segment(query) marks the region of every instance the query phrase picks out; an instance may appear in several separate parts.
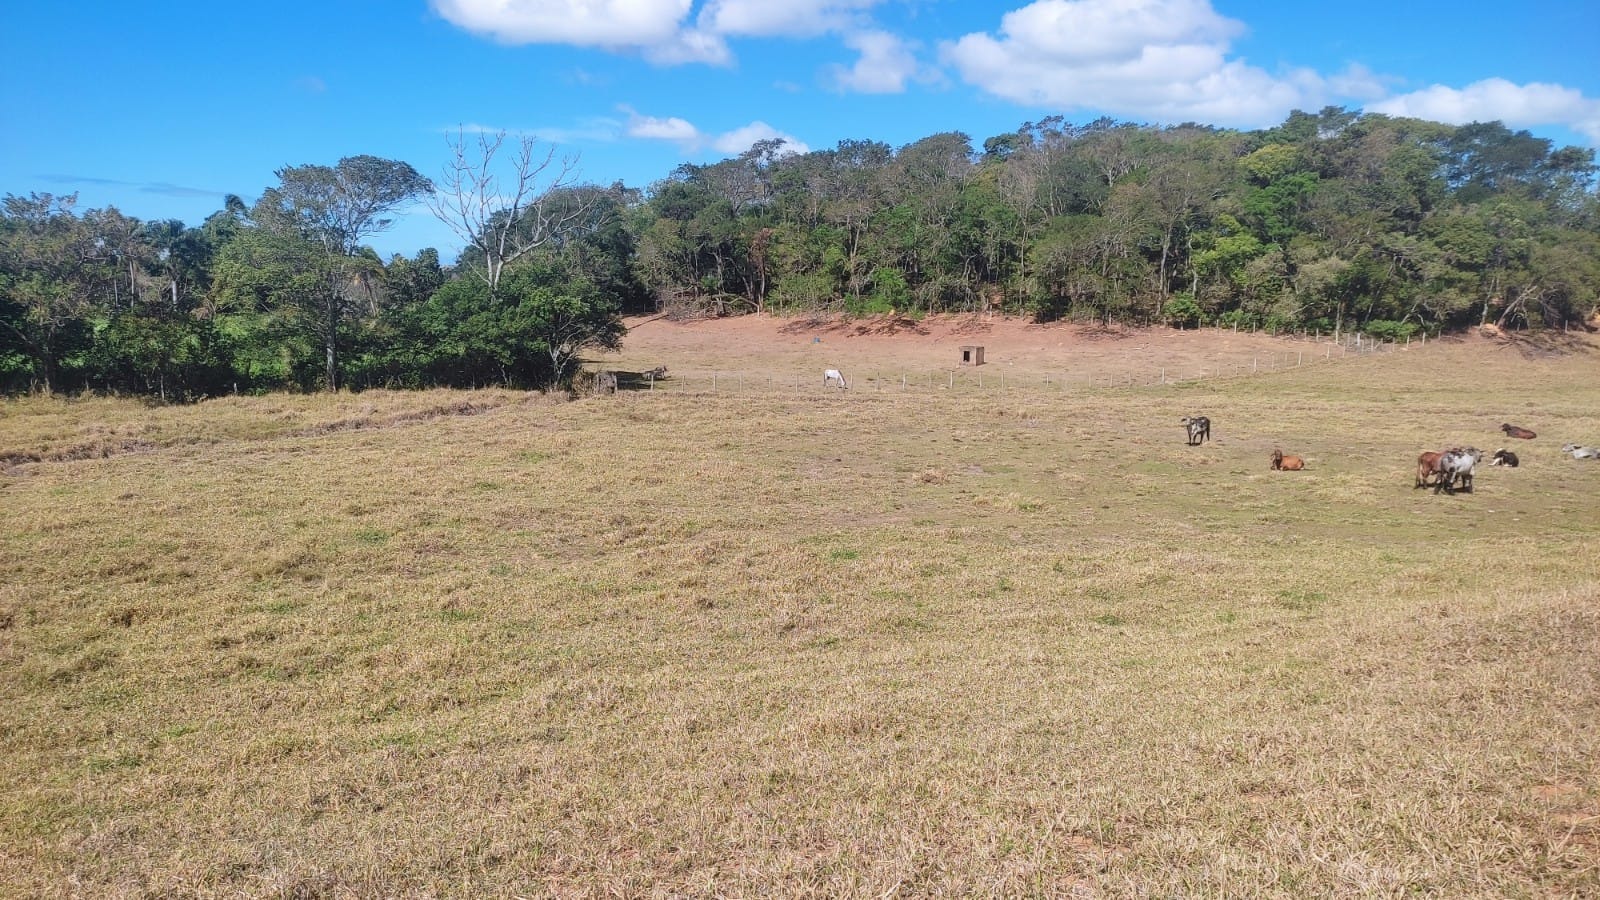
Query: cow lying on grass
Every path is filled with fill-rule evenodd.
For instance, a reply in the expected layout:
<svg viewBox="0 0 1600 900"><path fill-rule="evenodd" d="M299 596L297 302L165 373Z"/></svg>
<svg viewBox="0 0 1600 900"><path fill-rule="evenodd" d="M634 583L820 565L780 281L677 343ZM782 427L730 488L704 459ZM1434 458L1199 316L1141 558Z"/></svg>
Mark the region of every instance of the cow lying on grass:
<svg viewBox="0 0 1600 900"><path fill-rule="evenodd" d="M1500 428L1508 437L1531 440L1537 436L1535 432L1507 423L1501 425Z"/></svg>
<svg viewBox="0 0 1600 900"><path fill-rule="evenodd" d="M1299 456L1283 454L1280 449L1273 449L1271 468L1278 471L1299 471L1304 469L1304 460Z"/></svg>
<svg viewBox="0 0 1600 900"><path fill-rule="evenodd" d="M1518 457L1514 452L1503 449L1497 449L1493 455L1490 464L1492 466L1502 466L1515 468L1519 466L1519 461Z"/></svg>
<svg viewBox="0 0 1600 900"><path fill-rule="evenodd" d="M1574 459L1600 459L1600 449L1593 448L1569 443L1563 446L1562 452L1571 454Z"/></svg>

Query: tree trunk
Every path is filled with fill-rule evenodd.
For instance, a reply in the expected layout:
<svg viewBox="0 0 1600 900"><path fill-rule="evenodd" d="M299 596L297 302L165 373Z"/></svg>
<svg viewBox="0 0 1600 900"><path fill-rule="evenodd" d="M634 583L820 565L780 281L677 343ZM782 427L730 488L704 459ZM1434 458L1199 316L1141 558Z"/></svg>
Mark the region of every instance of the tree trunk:
<svg viewBox="0 0 1600 900"><path fill-rule="evenodd" d="M326 311L326 334L325 343L326 365L326 382L328 392L337 392L337 325L339 298L337 292L330 296Z"/></svg>

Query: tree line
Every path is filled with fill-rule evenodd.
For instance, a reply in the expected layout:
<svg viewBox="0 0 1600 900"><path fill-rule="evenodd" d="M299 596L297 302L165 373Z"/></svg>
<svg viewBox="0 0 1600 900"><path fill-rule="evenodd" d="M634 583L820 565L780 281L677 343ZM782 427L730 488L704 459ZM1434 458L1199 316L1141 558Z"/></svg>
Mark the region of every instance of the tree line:
<svg viewBox="0 0 1600 900"><path fill-rule="evenodd" d="M1600 291L1600 206L1593 149L1565 147L1494 122L1458 126L1329 108L1256 131L1046 118L974 145L962 132L938 133L898 149L870 140L841 141L834 149L794 154L774 140L712 165L682 165L645 190L580 183L573 163L530 139L458 135L441 179L430 181L406 163L366 156L285 169L253 205L233 196L201 225L139 221L112 209L77 211L74 197L6 195L0 215L0 389L120 391L177 399L279 389L508 385L539 387L569 383L586 349L618 346L622 312L661 309L695 316L753 311L917 314L993 310L1037 317L1366 333L1389 339L1486 323L1533 329L1583 323L1595 315ZM384 261L366 245L397 207L424 200L466 247L450 266L433 249Z"/></svg>

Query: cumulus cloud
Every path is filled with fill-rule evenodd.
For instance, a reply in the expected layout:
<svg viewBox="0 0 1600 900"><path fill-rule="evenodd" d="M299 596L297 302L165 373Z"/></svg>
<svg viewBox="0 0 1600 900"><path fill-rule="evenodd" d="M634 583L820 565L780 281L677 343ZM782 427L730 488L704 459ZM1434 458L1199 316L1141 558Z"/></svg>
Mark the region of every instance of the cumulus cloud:
<svg viewBox="0 0 1600 900"><path fill-rule="evenodd" d="M898 76L893 73L910 66L909 51L904 43L892 49L882 33L872 30L870 11L887 0L707 0L690 22L693 0L429 0L440 17L465 30L509 44L561 44L635 53L661 66L694 63L729 65L734 60L727 38L750 37L808 39L830 34L849 35L855 31L872 37L847 38L846 44L863 53L861 63L835 79L839 86L883 93Z"/></svg>
<svg viewBox="0 0 1600 900"><path fill-rule="evenodd" d="M867 93L899 93L905 90L906 82L917 74L919 66L910 46L896 35L884 31L868 30L849 34L844 38L846 45L860 53L858 61L850 68L835 66L830 71L830 79L838 89Z"/></svg>
<svg viewBox="0 0 1600 900"><path fill-rule="evenodd" d="M1227 56L1231 41L1245 31L1244 24L1217 14L1208 0L1039 0L1002 17L999 34L973 33L941 46L941 56L968 82L996 96L1029 105L1101 110L1124 116L1163 121L1197 120L1225 124L1256 125L1274 121L1294 107L1316 107L1328 91L1326 80L1308 69L1274 75Z"/></svg>
<svg viewBox="0 0 1600 900"><path fill-rule="evenodd" d="M726 155L733 156L748 150L758 141L777 139L785 141L782 150L783 154L801 154L810 152L810 148L791 135L781 132L764 122L758 120L734 130L723 133L711 139L710 146L718 152Z"/></svg>
<svg viewBox="0 0 1600 900"><path fill-rule="evenodd" d="M1138 56L1150 47L1190 47L1221 48L1245 30L1243 23L1218 15L1207 0L1040 0L1003 16L1001 29L1012 46L1032 59L1045 59L1065 64L1086 65L1124 61Z"/></svg>
<svg viewBox="0 0 1600 900"><path fill-rule="evenodd" d="M431 0L432 7L442 18L463 29L510 44L546 43L640 51L648 56L670 62L683 61L721 62L727 60L727 49L719 38L684 26L691 10L692 0Z"/></svg>
<svg viewBox="0 0 1600 900"><path fill-rule="evenodd" d="M1516 128L1562 125L1580 133L1600 146L1600 100L1586 97L1578 90L1554 84L1534 83L1519 85L1500 78L1490 78L1459 89L1437 85L1366 105L1368 110L1391 115L1421 118L1458 125L1476 121L1499 121Z"/></svg>
<svg viewBox="0 0 1600 900"><path fill-rule="evenodd" d="M704 137L696 126L684 119L677 117L661 118L641 115L629 111L629 117L625 132L629 137L676 142L688 149L697 147L703 142Z"/></svg>
<svg viewBox="0 0 1600 900"><path fill-rule="evenodd" d="M693 0L430 0L435 11L447 21L466 30L510 44L548 43L634 51L654 62L666 65L696 62L726 65L733 58L725 40L727 36L808 38L843 29L862 21L862 15L882 0L708 0L691 26L689 22Z"/></svg>
<svg viewBox="0 0 1600 900"><path fill-rule="evenodd" d="M699 29L686 29L675 34L671 39L643 49L644 58L662 65L674 65L688 63L705 63L715 65L726 65L732 62L732 53L721 36Z"/></svg>
<svg viewBox="0 0 1600 900"><path fill-rule="evenodd" d="M726 132L711 134L702 131L687 120L677 117L658 117L642 115L627 107L621 108L629 116L624 130L628 137L674 142L686 155L709 149L728 156L734 156L747 150L759 140L781 139L786 142L783 149L785 153L806 153L811 149L792 135L782 132L759 120Z"/></svg>

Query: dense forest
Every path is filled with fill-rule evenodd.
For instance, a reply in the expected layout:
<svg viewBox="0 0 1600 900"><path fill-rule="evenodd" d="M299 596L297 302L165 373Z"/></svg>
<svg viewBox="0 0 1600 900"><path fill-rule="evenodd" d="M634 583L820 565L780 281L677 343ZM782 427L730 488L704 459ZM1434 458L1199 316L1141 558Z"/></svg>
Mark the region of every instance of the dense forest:
<svg viewBox="0 0 1600 900"><path fill-rule="evenodd" d="M1450 125L1330 108L1257 131L1048 118L974 144L965 133L938 133L898 149L867 139L796 155L774 140L712 165L683 165L646 189L586 184L530 141L461 140L442 180L430 180L406 163L366 156L278 170L277 184L251 205L234 196L202 223L142 222L112 208L78 211L74 197L6 195L0 217L0 390L131 392L173 399L281 389L560 384L572 379L585 349L618 345L623 312L661 309L685 315L822 311L861 315L1001 310L1035 317L1351 332L1393 339L1487 323L1533 329L1587 324L1600 304L1600 206L1593 149L1565 147L1497 123ZM467 247L450 266L433 249L384 261L365 244L395 209L426 201Z"/></svg>

